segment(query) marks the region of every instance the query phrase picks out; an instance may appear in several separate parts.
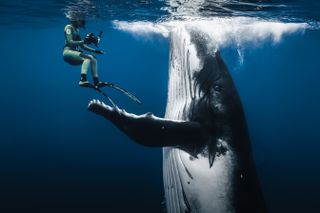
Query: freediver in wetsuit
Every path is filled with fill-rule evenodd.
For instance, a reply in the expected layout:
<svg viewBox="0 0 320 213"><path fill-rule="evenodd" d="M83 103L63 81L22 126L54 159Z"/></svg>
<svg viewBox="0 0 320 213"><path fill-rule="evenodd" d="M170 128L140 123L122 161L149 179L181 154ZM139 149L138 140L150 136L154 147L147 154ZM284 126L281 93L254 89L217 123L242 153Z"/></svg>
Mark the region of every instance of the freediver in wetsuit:
<svg viewBox="0 0 320 213"><path fill-rule="evenodd" d="M95 56L83 53L81 49L89 51L98 54L104 54L103 51L91 48L88 45L92 43L92 38L93 37L87 36L91 34L88 34L84 40L82 40L80 35L79 28L85 29L85 18L78 18L70 17L70 24L66 25L64 30L65 38L65 45L63 49L63 57L65 61L72 65L78 65L82 64L81 71L81 77L79 82L79 86L86 86L90 83L87 80L87 73L90 67L92 72L93 82L94 86L98 88L107 84L107 83L99 81L98 73L97 60ZM92 36L92 32L91 35Z"/></svg>

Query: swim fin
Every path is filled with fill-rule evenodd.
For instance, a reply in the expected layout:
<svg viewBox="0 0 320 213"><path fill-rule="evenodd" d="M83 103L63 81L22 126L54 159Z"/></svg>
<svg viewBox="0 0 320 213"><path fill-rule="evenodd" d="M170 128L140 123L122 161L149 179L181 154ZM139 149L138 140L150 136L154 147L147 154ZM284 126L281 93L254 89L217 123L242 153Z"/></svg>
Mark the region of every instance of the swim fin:
<svg viewBox="0 0 320 213"><path fill-rule="evenodd" d="M142 102L135 96L128 91L112 83L104 82L99 82L99 85L97 86L89 82L85 82L81 84L81 86L79 81L79 85L82 87L91 88L96 90L97 91L101 93L102 91L101 92L100 88L105 87L109 87L114 89L122 93L135 102L139 104L142 104Z"/></svg>
<svg viewBox="0 0 320 213"><path fill-rule="evenodd" d="M107 86L108 86L111 84L107 82L102 82L100 81L96 84L94 85L98 88L101 88Z"/></svg>

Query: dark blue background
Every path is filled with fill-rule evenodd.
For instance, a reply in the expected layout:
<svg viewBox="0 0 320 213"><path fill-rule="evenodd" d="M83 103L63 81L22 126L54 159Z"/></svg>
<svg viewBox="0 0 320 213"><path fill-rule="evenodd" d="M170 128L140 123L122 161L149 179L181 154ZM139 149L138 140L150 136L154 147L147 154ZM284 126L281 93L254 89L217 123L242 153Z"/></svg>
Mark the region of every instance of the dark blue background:
<svg viewBox="0 0 320 213"><path fill-rule="evenodd" d="M80 77L80 67L72 67L62 60L63 35L64 23L53 28L45 29L15 29L1 30L1 36L4 41L1 54L2 61L1 76L3 82L0 86L2 91L1 95L0 168L0 199L2 212L126 212L130 210L138 212L160 212L163 198L162 189L162 149L148 149L134 143L101 117L87 111L87 104L93 98L104 98L93 90L81 88L77 85ZM142 106L137 105L121 94L111 91L109 93L119 106L138 113L153 112L159 116L163 116L166 99L166 85L168 61L168 41L162 40L137 42L130 35L112 30L109 25L100 25L92 28L98 31L101 26L104 30L104 38L100 47L107 52L102 56L98 56L101 79L117 83L137 95L143 102Z"/></svg>
<svg viewBox="0 0 320 213"><path fill-rule="evenodd" d="M162 186L162 149L146 148L131 141L117 129L101 117L87 111L87 102L93 98L104 99L101 95L92 90L79 88L77 84L80 76L80 67L73 67L62 61L63 29L66 22L61 22L51 27L43 28L0 28L1 48L0 56L1 60L0 85L1 92L0 105L0 212L162 212L164 196ZM241 66L236 51L232 46L221 50L236 84L245 109L253 147L253 152L266 201L271 212L316 212L318 199L320 173L319 140L318 130L320 118L319 63L320 31L306 31L305 34L287 36L278 45L268 41L258 47L250 46L244 47L244 62ZM100 47L106 51L106 55L98 56L100 79L117 83L137 95L144 102L142 106L136 105L123 95L106 88L110 95L119 105L128 111L140 114L150 111L159 116L163 116L165 110L168 74L169 44L164 38L158 37L151 39L134 37L126 33L114 30L110 24L95 23L89 22L87 31L98 31L102 28L105 33Z"/></svg>

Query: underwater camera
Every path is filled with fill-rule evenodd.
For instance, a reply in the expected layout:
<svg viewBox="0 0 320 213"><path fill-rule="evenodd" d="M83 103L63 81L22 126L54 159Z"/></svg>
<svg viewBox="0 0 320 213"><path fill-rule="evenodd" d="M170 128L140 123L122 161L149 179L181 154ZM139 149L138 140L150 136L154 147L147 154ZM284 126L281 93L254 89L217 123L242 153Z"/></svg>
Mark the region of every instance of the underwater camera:
<svg viewBox="0 0 320 213"><path fill-rule="evenodd" d="M93 43L97 48L99 43L100 42L103 31L99 31L101 32L97 35L99 36L95 36L94 33L91 32L86 35L85 39L84 39L86 44L90 44L89 45Z"/></svg>

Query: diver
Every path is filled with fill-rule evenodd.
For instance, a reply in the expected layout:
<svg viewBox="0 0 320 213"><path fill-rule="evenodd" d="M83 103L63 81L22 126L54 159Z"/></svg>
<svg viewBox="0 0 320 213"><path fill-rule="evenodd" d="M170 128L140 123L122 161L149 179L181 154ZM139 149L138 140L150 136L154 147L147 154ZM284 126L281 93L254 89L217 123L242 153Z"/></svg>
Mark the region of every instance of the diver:
<svg viewBox="0 0 320 213"><path fill-rule="evenodd" d="M93 83L96 88L99 88L106 85L107 83L99 81L98 73L97 60L95 56L83 53L81 49L89 51L98 54L104 54L103 51L91 48L87 46L93 43L97 46L101 36L102 32L100 32L100 35L96 37L93 33L88 33L86 37L82 40L80 36L79 28L85 29L85 25L86 23L84 18L80 17L70 17L70 24L66 25L64 30L65 38L65 45L63 49L63 57L65 61L72 65L78 65L82 64L81 71L81 77L79 82L79 86L85 87L91 84L87 80L87 73L90 67L93 79Z"/></svg>

